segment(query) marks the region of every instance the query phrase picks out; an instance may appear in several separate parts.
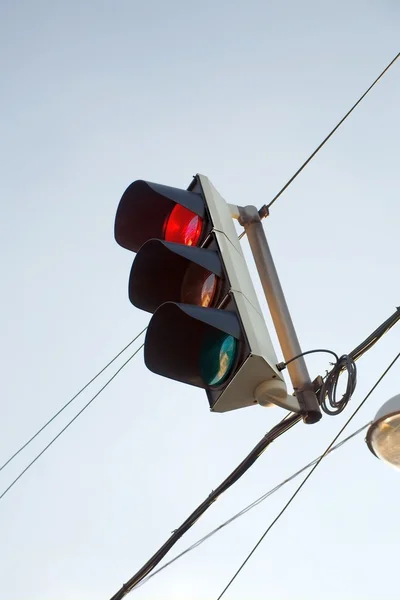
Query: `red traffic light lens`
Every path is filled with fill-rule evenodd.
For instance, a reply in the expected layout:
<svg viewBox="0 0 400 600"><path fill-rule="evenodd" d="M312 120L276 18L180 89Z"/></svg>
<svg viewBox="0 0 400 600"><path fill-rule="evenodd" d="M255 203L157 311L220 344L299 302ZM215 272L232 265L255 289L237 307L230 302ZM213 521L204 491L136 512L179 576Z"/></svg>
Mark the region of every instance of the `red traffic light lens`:
<svg viewBox="0 0 400 600"><path fill-rule="evenodd" d="M193 304L205 307L212 306L214 301L215 301L219 278L213 273L196 264L192 263L187 270L182 283L181 294L181 302L189 304Z"/></svg>
<svg viewBox="0 0 400 600"><path fill-rule="evenodd" d="M203 223L203 219L182 205L176 204L169 216L167 218L164 227L164 238L166 241L178 243L190 246L196 246L199 240L202 231Z"/></svg>

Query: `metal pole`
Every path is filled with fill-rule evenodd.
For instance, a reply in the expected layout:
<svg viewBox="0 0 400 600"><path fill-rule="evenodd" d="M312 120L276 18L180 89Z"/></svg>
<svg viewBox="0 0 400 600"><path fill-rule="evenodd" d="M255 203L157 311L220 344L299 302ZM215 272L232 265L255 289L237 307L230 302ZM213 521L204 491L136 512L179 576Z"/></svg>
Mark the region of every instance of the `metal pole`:
<svg viewBox="0 0 400 600"><path fill-rule="evenodd" d="M301 354L302 352L275 266L264 230L257 208L253 206L240 207L240 223L245 229L263 288L285 361ZM290 378L299 403L306 414L305 421L312 424L321 418L321 411L313 387L304 358L301 356L287 366Z"/></svg>

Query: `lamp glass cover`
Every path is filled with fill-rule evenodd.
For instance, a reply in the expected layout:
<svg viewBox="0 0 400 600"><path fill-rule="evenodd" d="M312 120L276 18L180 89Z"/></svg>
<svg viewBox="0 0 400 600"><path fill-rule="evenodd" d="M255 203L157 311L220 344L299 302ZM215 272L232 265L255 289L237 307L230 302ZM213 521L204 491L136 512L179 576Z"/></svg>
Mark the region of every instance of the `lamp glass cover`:
<svg viewBox="0 0 400 600"><path fill-rule="evenodd" d="M370 443L375 453L380 459L397 468L400 469L400 412L380 420L372 426L370 434Z"/></svg>

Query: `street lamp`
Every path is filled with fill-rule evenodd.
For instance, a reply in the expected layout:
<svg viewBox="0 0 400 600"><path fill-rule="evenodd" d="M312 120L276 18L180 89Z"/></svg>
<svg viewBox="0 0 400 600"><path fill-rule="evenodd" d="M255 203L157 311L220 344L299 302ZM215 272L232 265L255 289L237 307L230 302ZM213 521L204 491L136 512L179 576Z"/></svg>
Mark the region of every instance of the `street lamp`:
<svg viewBox="0 0 400 600"><path fill-rule="evenodd" d="M385 462L400 470L400 393L386 402L377 413L367 432L366 443L373 454Z"/></svg>

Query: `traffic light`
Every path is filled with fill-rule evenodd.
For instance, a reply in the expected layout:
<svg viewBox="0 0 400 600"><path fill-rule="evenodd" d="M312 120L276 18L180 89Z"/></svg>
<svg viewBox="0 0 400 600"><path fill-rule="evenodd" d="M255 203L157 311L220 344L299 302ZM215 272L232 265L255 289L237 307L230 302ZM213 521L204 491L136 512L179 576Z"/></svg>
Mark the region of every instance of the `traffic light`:
<svg viewBox="0 0 400 600"><path fill-rule="evenodd" d="M156 374L205 389L212 412L222 412L256 404L256 389L263 389L264 404L271 403L290 408L286 387L280 371L276 368L277 360L234 226L229 206L205 176L196 174L187 191L140 180L131 184L121 198L115 218L115 237L118 244L136 253L129 279L129 298L133 305L152 314L146 334L144 353L146 366Z"/></svg>

